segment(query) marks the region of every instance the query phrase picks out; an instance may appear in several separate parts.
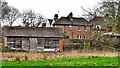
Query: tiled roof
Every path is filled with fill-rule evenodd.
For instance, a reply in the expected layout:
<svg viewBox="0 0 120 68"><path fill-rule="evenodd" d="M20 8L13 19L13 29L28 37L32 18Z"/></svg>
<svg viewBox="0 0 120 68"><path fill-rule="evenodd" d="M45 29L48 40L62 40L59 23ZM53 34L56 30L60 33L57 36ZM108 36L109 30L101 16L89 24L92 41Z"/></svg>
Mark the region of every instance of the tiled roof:
<svg viewBox="0 0 120 68"><path fill-rule="evenodd" d="M70 24L75 25L88 25L89 24L88 21L83 18L79 18L73 17L72 19L74 20L69 20L69 18L67 17L61 17L61 18L57 20L54 24L55 25L72 25Z"/></svg>
<svg viewBox="0 0 120 68"><path fill-rule="evenodd" d="M106 23L105 25L104 17L100 17L96 16L94 18L89 21L89 23L90 23L94 25L100 25L105 28L106 28Z"/></svg>
<svg viewBox="0 0 120 68"><path fill-rule="evenodd" d="M90 22L90 23L94 24L98 24L105 23L104 19L105 18L96 16L88 22Z"/></svg>
<svg viewBox="0 0 120 68"><path fill-rule="evenodd" d="M62 37L62 30L59 28L43 27L45 28L39 27L35 28L31 27L3 27L4 35L7 36L16 36L20 37L18 36L31 37Z"/></svg>

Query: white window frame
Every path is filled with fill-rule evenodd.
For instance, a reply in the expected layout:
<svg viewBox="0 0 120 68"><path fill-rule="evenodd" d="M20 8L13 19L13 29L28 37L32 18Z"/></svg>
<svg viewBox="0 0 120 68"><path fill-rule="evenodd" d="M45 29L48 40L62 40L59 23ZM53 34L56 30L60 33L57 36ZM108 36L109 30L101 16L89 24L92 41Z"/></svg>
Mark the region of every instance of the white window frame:
<svg viewBox="0 0 120 68"><path fill-rule="evenodd" d="M83 36L79 36L81 35L77 36L77 39L83 39Z"/></svg>

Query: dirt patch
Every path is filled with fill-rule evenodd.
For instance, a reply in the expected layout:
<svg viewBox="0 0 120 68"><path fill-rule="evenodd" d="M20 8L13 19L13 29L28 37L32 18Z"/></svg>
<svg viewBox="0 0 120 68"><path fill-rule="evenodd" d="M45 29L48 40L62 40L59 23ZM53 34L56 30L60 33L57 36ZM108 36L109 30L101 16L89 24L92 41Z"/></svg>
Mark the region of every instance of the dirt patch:
<svg viewBox="0 0 120 68"><path fill-rule="evenodd" d="M50 58L48 59L62 58L68 58L66 57L73 58L81 57L96 56L110 56L108 57L118 56L118 52L104 52L106 51L94 52L89 53L87 52L88 53L76 51L66 51L64 52L3 52L2 55L2 60L9 60L7 61L16 60L37 60L46 59Z"/></svg>

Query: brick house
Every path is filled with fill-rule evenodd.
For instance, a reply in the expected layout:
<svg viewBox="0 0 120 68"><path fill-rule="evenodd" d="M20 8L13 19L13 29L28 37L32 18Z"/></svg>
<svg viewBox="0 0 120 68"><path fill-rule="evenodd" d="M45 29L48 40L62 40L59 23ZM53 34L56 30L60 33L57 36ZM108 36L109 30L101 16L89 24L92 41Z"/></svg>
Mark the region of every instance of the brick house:
<svg viewBox="0 0 120 68"><path fill-rule="evenodd" d="M105 24L105 19L106 18L102 17L95 16L95 17L88 22L91 23L92 25L91 31L91 35L97 36L103 33L110 32L112 32L112 27L111 26L107 26L106 22Z"/></svg>
<svg viewBox="0 0 120 68"><path fill-rule="evenodd" d="M71 13L66 17L63 17L59 18L61 19L55 18L59 20L55 21L56 22L52 25L55 27L62 28L62 30L63 34L69 37L69 39L89 39L90 38L91 30L90 32L91 24L89 24L89 22L83 18L81 18L73 17L73 14Z"/></svg>
<svg viewBox="0 0 120 68"><path fill-rule="evenodd" d="M62 45L63 47L62 40L62 30L59 28L43 27L45 28L39 27L35 28L31 27L3 27L4 35L6 39L6 44L7 42L6 46L11 49L15 50L19 50L32 51L56 51L60 50L61 51L63 50Z"/></svg>

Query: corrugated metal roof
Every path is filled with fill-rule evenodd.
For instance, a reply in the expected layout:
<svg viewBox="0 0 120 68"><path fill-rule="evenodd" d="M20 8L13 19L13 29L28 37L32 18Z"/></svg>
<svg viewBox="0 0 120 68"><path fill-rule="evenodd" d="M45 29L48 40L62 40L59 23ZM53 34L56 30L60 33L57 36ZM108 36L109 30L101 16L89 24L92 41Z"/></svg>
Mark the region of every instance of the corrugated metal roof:
<svg viewBox="0 0 120 68"><path fill-rule="evenodd" d="M34 27L3 27L4 35L7 36L18 36L31 37L62 37L62 29L58 28L47 27L41 28L43 27L32 28Z"/></svg>

